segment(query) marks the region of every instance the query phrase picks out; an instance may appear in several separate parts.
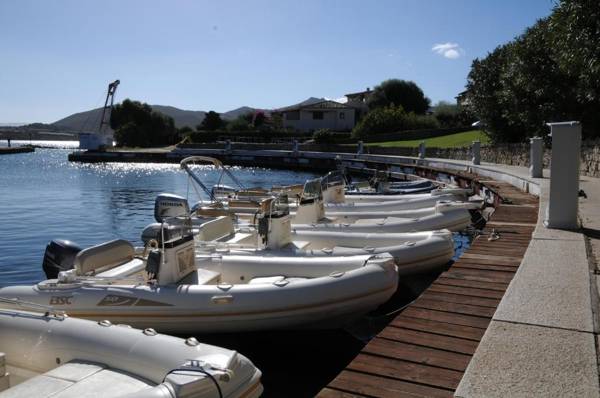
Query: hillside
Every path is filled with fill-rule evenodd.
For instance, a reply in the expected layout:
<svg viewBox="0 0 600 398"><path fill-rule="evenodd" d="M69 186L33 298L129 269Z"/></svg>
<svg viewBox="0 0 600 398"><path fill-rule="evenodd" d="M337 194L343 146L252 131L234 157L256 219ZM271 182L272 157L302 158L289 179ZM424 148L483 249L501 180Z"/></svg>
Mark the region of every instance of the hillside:
<svg viewBox="0 0 600 398"><path fill-rule="evenodd" d="M52 123L54 125L67 130L80 131L97 131L99 126L102 108L98 108L88 111L76 113ZM151 105L153 109L165 115L172 117L177 128L186 126L194 127L201 123L204 118L205 112L201 111L196 111L182 110L171 106L155 105Z"/></svg>
<svg viewBox="0 0 600 398"><path fill-rule="evenodd" d="M57 121L51 124L63 130L76 131L98 131L101 116L102 108L97 108L89 111L81 112L73 114ZM188 126L194 128L201 123L205 116L206 112L200 111L183 110L175 107L162 105L150 105L154 110L173 118L176 127L180 128L184 126ZM220 114L223 120L233 120L242 115L259 110L258 108L243 106ZM323 98L311 97L295 105L303 105L323 101ZM270 110L260 109L269 115Z"/></svg>
<svg viewBox="0 0 600 398"><path fill-rule="evenodd" d="M174 119L175 125L178 129L184 126L188 126L194 128L204 120L205 115L205 111L198 111L184 110L174 107L170 106L156 105L150 105L154 110L171 117Z"/></svg>

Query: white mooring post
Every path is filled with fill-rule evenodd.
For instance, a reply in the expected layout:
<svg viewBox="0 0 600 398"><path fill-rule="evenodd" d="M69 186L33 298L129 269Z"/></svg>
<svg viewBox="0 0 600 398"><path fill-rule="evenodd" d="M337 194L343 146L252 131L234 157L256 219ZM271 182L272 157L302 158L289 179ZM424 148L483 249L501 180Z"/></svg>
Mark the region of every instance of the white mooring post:
<svg viewBox="0 0 600 398"><path fill-rule="evenodd" d="M362 155L364 152L364 145L363 141L358 141L357 153L358 155Z"/></svg>
<svg viewBox="0 0 600 398"><path fill-rule="evenodd" d="M425 155L426 147L425 141L422 141L419 145L419 159L425 159Z"/></svg>
<svg viewBox="0 0 600 398"><path fill-rule="evenodd" d="M543 178L543 157L544 153L543 148L543 139L540 137L534 137L530 139L530 176L534 178Z"/></svg>
<svg viewBox="0 0 600 398"><path fill-rule="evenodd" d="M550 186L550 194L544 224L549 228L572 229L578 228L577 216L578 210L579 172L581 137L581 126L579 122L573 121L572 122L552 123L547 124L551 127L552 147Z"/></svg>
<svg viewBox="0 0 600 398"><path fill-rule="evenodd" d="M480 165L480 153L481 145L480 141L477 140L472 142L472 163L475 165Z"/></svg>

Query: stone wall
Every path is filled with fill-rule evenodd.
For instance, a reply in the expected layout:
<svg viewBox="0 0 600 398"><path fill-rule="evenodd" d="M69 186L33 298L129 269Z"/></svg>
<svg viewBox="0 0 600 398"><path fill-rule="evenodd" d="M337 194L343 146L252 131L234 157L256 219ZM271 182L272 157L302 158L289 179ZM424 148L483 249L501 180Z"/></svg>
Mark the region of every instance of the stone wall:
<svg viewBox="0 0 600 398"><path fill-rule="evenodd" d="M521 143L515 144L502 144L491 146L483 146L481 149L481 161L486 162L528 167L530 151L529 144ZM600 140L591 140L582 142L580 166L581 174L593 177L600 177ZM426 157L431 158L439 158L463 160L470 160L472 156L469 147L461 148L426 148ZM403 156L418 156L418 148L398 148L366 147L367 153L380 154L385 154ZM552 149L547 146L544 151L544 167L548 168L550 164Z"/></svg>
<svg viewBox="0 0 600 398"><path fill-rule="evenodd" d="M529 167L529 144L523 143L516 144L500 144L492 146L482 146L481 151L481 161L486 162ZM581 174L594 177L600 177L600 140L591 140L582 142L581 161ZM439 158L463 160L470 160L472 156L468 147L458 148L427 148L426 149L426 158ZM364 153L418 157L418 148L369 146L364 147ZM357 144L345 145L299 144L299 151L306 151L352 153L357 153ZM263 150L292 150L293 144L268 144L232 143L232 149ZM217 144L185 144L179 146L186 148L206 148L221 149L225 148L225 143ZM544 168L550 167L551 148L545 148L544 159Z"/></svg>

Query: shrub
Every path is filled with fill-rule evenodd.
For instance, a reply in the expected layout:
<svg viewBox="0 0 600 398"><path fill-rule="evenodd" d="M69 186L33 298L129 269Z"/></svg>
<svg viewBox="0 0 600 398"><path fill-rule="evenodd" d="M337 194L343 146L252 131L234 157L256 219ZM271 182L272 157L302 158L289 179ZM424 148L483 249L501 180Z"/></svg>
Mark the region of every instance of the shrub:
<svg viewBox="0 0 600 398"><path fill-rule="evenodd" d="M352 132L353 138L364 138L370 135L383 134L403 131L407 130L430 129L439 128L439 123L435 117L428 115L416 115L413 113L406 113L401 106L391 106L380 108L370 111L355 127Z"/></svg>
<svg viewBox="0 0 600 398"><path fill-rule="evenodd" d="M193 131L186 137L189 137L187 141L190 141L194 143L213 143L217 142L219 136L217 132L211 131Z"/></svg>
<svg viewBox="0 0 600 398"><path fill-rule="evenodd" d="M328 129L319 129L314 132L312 137L316 144L333 144L335 141L335 134L333 133Z"/></svg>

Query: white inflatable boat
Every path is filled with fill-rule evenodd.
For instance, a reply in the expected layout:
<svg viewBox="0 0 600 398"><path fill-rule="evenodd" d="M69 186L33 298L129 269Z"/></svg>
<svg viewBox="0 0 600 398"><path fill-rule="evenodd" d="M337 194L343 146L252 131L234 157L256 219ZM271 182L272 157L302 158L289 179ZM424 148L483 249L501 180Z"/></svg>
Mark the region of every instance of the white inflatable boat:
<svg viewBox="0 0 600 398"><path fill-rule="evenodd" d="M471 215L467 206L457 206L452 202L438 202L433 213L416 217L407 212L404 217L392 217L388 215L377 219L373 214L363 218L359 216L349 217L343 219L327 216L320 192L314 193L305 190L297 208L292 223L292 229L299 230L335 230L347 232L380 233L396 233L405 232L428 231L447 229L451 231L461 231L471 224Z"/></svg>
<svg viewBox="0 0 600 398"><path fill-rule="evenodd" d="M397 202L383 202L375 204L367 203L360 203L349 205L330 204L326 206L323 202L323 193L320 178L306 182L302 193L295 204L289 203L290 213L293 217L291 221L293 230L337 229L348 232L379 233L396 233L448 229L452 231L460 231L466 228L471 222L471 211L482 207L482 202L468 202L436 201L433 207L416 210L403 210L395 209ZM255 218L260 211L261 205L257 200L231 200L227 202L215 202L205 207L201 201L192 208L196 214L211 215L221 214L222 211L248 218ZM288 201L286 195L279 195L277 202ZM411 202L401 202L400 205Z"/></svg>
<svg viewBox="0 0 600 398"><path fill-rule="evenodd" d="M417 273L429 272L447 265L455 253L451 231L437 231L398 233L378 233L342 232L326 230L300 230L292 226L287 200L280 201L270 198L264 200L250 223L238 228L234 221L235 217L225 210L209 209L213 217L201 216L194 219L196 250L198 258L217 253L228 256L237 255L253 255L257 258L250 262L260 262L262 257L268 257L272 261L277 261L284 270L289 265L293 268L300 258L310 262L312 257L329 257L332 262L341 261L340 256L363 255L389 253L393 256L401 276ZM185 198L169 194L160 194L155 201L155 217L158 222L147 226L142 235L142 239L146 244L153 239L160 240L163 233L164 216L176 215L178 210L187 214L188 204Z"/></svg>
<svg viewBox="0 0 600 398"><path fill-rule="evenodd" d="M137 251L126 241L118 240L81 250L69 243L53 241L48 247L45 257L45 269L49 277L59 276L31 286L15 286L0 288L0 295L46 305L50 304L75 316L97 320L107 319L114 323L126 323L136 327L151 327L161 331L178 333L225 332L266 329L335 328L344 326L388 300L396 290L398 282L398 270L390 254L304 258L298 257L283 266L278 257L230 256L216 253L195 260L194 240L188 228L177 226L161 233L164 239L149 243L149 253Z"/></svg>
<svg viewBox="0 0 600 398"><path fill-rule="evenodd" d="M30 307L28 311L13 309L0 309L0 397L64 398L85 397L127 398L226 397L259 397L263 390L260 380L262 374L248 359L234 351L200 343L194 338L184 339L158 334L152 329L139 330L123 325L116 325L106 320L95 322L70 317L50 309L30 308L34 306L14 300L2 299L4 306ZM69 297L63 290L50 297Z"/></svg>
<svg viewBox="0 0 600 398"><path fill-rule="evenodd" d="M336 211L403 211L415 209L431 208L439 201L466 201L472 192L468 189L454 188L437 188L428 193L417 194L395 195L384 194L378 195L345 195L347 186L344 176L339 172L331 172L323 177L308 181L304 184L274 187L267 189L258 187L250 188L245 187L235 177L218 159L202 156L193 156L183 159L180 163L181 168L187 173L189 177L209 198L209 202L199 203L205 205L217 201L230 208L235 212L248 210L244 208L236 208L236 203L250 201L258 202L266 198L274 196L287 195L290 201L290 206L293 212L300 198L306 193L307 185L316 194L314 185L318 184L321 186L322 198L327 210ZM209 189L194 171L193 165L210 163L221 172L216 185ZM223 178L228 178L235 183L237 187L222 184ZM389 182L392 186L397 183ZM370 202L365 205L361 202Z"/></svg>

